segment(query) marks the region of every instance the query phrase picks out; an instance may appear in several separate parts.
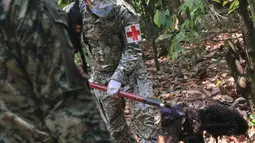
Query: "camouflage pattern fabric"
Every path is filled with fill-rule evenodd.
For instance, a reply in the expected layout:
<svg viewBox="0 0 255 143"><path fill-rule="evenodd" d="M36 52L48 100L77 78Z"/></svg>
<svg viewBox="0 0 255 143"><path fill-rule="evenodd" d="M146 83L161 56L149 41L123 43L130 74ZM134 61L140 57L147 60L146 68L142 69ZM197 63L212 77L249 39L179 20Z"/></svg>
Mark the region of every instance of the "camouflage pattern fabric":
<svg viewBox="0 0 255 143"><path fill-rule="evenodd" d="M121 82L124 87L120 90L132 92L138 95L147 97L152 96L152 85L147 77L147 73L142 58L143 51L142 50L141 39L133 42L128 41L126 28L131 26L139 26L136 16L132 7L123 1L118 1L107 18L100 18L93 14L84 4L83 0L80 0L80 6L83 17L83 47L85 55L90 60L89 65L91 69L91 82L98 83L106 85L111 79ZM128 126L124 116L124 107L127 100L122 98L109 97L105 92L94 90L94 94L97 96L97 103L101 113L115 142L125 143L123 142L137 142L133 140L137 136L143 140L142 142L156 142L155 132L157 127L154 124L154 111L151 106L136 102L130 101L131 112L133 117L130 124Z"/></svg>
<svg viewBox="0 0 255 143"><path fill-rule="evenodd" d="M0 23L0 143L34 143L38 142L43 143L110 143L110 135L97 109L94 96L90 92L87 86L87 79L81 77L76 69L73 58L74 50L66 29L67 25L66 13L51 1L45 0L13 0L9 8L5 12L3 9L7 0L0 0L0 17L2 16Z"/></svg>

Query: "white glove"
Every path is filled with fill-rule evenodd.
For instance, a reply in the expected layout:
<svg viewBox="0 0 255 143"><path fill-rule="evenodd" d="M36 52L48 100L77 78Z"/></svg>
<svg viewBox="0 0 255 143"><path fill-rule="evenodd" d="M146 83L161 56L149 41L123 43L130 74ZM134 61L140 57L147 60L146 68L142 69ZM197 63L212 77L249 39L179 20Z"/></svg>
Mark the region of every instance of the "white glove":
<svg viewBox="0 0 255 143"><path fill-rule="evenodd" d="M111 80L108 85L107 92L108 95L113 96L111 95L116 95L119 91L121 87L121 83L115 80Z"/></svg>

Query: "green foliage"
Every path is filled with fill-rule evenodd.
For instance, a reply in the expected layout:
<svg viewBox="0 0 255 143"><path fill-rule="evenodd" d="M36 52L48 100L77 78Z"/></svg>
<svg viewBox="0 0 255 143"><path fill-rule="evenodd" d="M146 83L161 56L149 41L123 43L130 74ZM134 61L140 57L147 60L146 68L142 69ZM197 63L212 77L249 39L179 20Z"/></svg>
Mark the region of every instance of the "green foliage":
<svg viewBox="0 0 255 143"><path fill-rule="evenodd" d="M223 7L227 5L227 4L231 4L230 5L228 9L228 14L229 14L236 10L239 6L239 0L214 0L214 2L216 2L220 4L222 4Z"/></svg>
<svg viewBox="0 0 255 143"><path fill-rule="evenodd" d="M193 40L201 39L200 35L201 31L201 29L205 29L206 27L202 24L204 23L203 19L205 15L208 5L204 0L185 0L181 5L178 10L178 13L172 13L167 9L159 9L155 10L154 21L155 25L159 28L164 30L163 34L158 37L156 41L157 42L161 41L162 40L171 39L171 43L172 43L169 53L173 60L175 60L180 55L186 53L184 48L181 46L183 42L193 42ZM235 12L239 5L239 0L214 0L214 2L221 4L223 8L224 7L228 8L228 14ZM181 21L180 16L180 14L183 19L183 21ZM215 59L215 64L219 61ZM193 55L193 61L195 58L194 57ZM177 17L178 14L178 19Z"/></svg>
<svg viewBox="0 0 255 143"><path fill-rule="evenodd" d="M230 13L236 10L239 6L239 0L234 0L230 6L228 10L230 11L227 13Z"/></svg>
<svg viewBox="0 0 255 143"><path fill-rule="evenodd" d="M82 53L79 52L75 53L74 58L74 62L76 66L81 66L82 64L82 59L81 54Z"/></svg>
<svg viewBox="0 0 255 143"><path fill-rule="evenodd" d="M171 38L173 35L174 34L162 34L164 35L160 35L156 40L156 42L167 39Z"/></svg>
<svg viewBox="0 0 255 143"><path fill-rule="evenodd" d="M157 27L161 28L163 27L165 31L165 34L159 36L156 41L158 41L166 39L172 39L172 44L170 50L170 54L173 60L176 60L180 54L184 54L186 53L185 49L180 44L184 41L188 41L191 39L197 38L199 37L199 33L197 31L197 25L201 25L201 21L204 15L206 6L204 0L188 0L183 2L183 4L179 7L177 15L182 14L182 15L186 15L185 21L183 23L179 23L180 20L178 19L176 15L169 12L169 10L156 10L156 12L154 16L154 22Z"/></svg>
<svg viewBox="0 0 255 143"><path fill-rule="evenodd" d="M219 0L213 0L214 2L221 3L221 1Z"/></svg>
<svg viewBox="0 0 255 143"><path fill-rule="evenodd" d="M178 42L177 35L173 40L172 39L173 43L171 46L170 52L169 50L172 60L174 61L178 58L179 54L185 54L186 53L185 49L181 46L180 42Z"/></svg>
<svg viewBox="0 0 255 143"><path fill-rule="evenodd" d="M172 24L172 23L169 10L163 10L161 11L157 10L155 15L154 18L154 22L158 27L165 26L166 26L167 23L170 27Z"/></svg>
<svg viewBox="0 0 255 143"><path fill-rule="evenodd" d="M151 0L147 0L146 3L148 5L150 1Z"/></svg>
<svg viewBox="0 0 255 143"><path fill-rule="evenodd" d="M249 117L249 126L255 126L255 114L251 114Z"/></svg>
<svg viewBox="0 0 255 143"><path fill-rule="evenodd" d="M193 63L191 64L196 64L197 60L201 57L205 50L205 46L204 45L200 45L198 49L194 50L191 50L189 54L185 56L188 58L189 58L189 60Z"/></svg>
<svg viewBox="0 0 255 143"><path fill-rule="evenodd" d="M73 2L71 1L73 0L58 0L58 5L62 8L63 8L67 5Z"/></svg>

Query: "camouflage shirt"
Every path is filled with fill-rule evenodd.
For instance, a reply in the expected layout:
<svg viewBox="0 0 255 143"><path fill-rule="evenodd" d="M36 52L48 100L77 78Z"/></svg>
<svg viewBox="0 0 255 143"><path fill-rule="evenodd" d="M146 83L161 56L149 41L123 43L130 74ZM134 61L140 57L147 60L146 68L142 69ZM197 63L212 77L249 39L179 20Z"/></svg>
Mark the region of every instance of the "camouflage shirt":
<svg viewBox="0 0 255 143"><path fill-rule="evenodd" d="M80 6L83 17L83 38L85 46L84 50L89 60L89 65L92 70L92 76L94 75L93 72L109 73L112 75L111 78L120 82L125 85L129 76L134 70L139 63L142 62L142 57L141 34L140 27L136 16L134 11L131 6L123 1L118 1L111 12L106 18L102 18L98 17L91 12L84 4L83 0L80 0Z"/></svg>
<svg viewBox="0 0 255 143"><path fill-rule="evenodd" d="M42 99L44 106L43 108L49 108L51 104L55 103L69 95L74 94L73 92L86 88L89 93L88 87L84 86L87 80L83 80L76 69L73 58L74 52L75 51L70 40L66 29L68 26L66 13L59 8L58 8L49 1L17 0L13 0L10 8L3 12L4 3L10 0L0 0L0 16L4 17L0 22L0 83L0 93L9 94L24 94L33 96ZM57 33L61 31L61 35ZM51 49L47 47L55 47ZM8 14L8 16L2 16Z"/></svg>

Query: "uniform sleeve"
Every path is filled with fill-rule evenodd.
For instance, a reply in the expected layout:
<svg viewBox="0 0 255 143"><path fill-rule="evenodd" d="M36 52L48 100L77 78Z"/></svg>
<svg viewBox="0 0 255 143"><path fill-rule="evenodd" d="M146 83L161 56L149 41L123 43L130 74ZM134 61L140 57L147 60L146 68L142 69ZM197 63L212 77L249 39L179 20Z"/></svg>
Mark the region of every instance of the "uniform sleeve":
<svg viewBox="0 0 255 143"><path fill-rule="evenodd" d="M142 41L140 27L139 23L135 15L129 10L126 7L122 6L118 12L120 20L120 27L123 40L125 46L123 52L122 51L122 56L118 66L116 70L112 76L111 79L118 81L125 85L127 81L129 75L131 74L138 64L138 63L142 61L142 54L143 54L141 42Z"/></svg>
<svg viewBox="0 0 255 143"><path fill-rule="evenodd" d="M87 92L83 93L88 95L89 91L87 84L87 80L81 77L78 72L74 63L74 54L75 50L70 40L68 32L68 26L66 13L59 8L54 4L49 1L45 1L44 6L39 6L32 9L26 13L26 19L24 19L22 25L17 25L19 33L17 35L17 44L19 48L13 48L12 52L14 56L16 56L22 66L21 70L32 86L35 94L39 97L44 97L48 101L52 101L47 103L51 104L51 103L67 97L74 94L79 90L79 92L82 90ZM38 8L42 11L37 12L36 8ZM15 45L12 47L16 47Z"/></svg>

